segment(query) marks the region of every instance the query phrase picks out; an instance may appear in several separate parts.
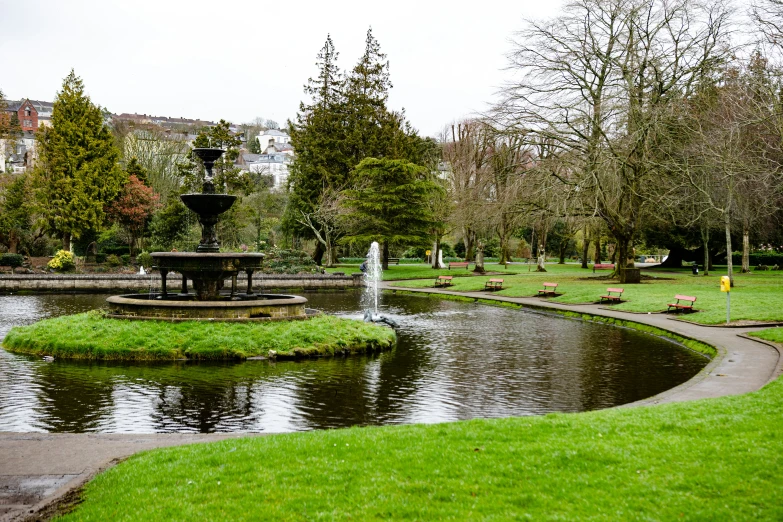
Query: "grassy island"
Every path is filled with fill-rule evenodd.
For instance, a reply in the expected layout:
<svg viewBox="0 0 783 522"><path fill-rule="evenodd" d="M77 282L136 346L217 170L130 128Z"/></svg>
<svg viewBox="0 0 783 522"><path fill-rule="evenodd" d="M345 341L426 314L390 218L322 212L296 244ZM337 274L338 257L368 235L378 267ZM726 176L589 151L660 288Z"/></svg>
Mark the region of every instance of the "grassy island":
<svg viewBox="0 0 783 522"><path fill-rule="evenodd" d="M242 359L255 356L302 357L379 351L393 347L396 338L394 331L386 327L357 320L325 315L302 321L260 322L245 323L227 322L188 322L174 323L159 321L134 321L106 318L98 311L43 320L31 325L13 327L2 343L8 351L41 356L48 355L58 358L108 360Z"/></svg>

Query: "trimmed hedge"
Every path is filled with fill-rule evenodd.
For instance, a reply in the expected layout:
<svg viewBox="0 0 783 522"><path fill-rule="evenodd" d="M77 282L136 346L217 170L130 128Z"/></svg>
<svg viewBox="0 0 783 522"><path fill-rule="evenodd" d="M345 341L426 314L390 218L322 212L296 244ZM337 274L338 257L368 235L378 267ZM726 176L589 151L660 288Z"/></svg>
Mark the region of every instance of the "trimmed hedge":
<svg viewBox="0 0 783 522"><path fill-rule="evenodd" d="M14 269L23 265L24 259L23 255L19 254L8 253L0 254L0 266L10 266Z"/></svg>
<svg viewBox="0 0 783 522"><path fill-rule="evenodd" d="M783 266L783 253L775 252L759 252L749 254L749 265L752 267L760 265L774 266L775 265ZM732 260L734 265L740 265L742 261L742 254L735 251L732 255Z"/></svg>

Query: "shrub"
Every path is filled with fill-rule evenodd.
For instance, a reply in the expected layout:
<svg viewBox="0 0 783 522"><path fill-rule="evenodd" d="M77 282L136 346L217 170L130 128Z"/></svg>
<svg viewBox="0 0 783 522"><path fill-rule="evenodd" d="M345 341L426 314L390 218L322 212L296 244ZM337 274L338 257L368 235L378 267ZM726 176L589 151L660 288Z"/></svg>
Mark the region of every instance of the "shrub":
<svg viewBox="0 0 783 522"><path fill-rule="evenodd" d="M136 258L136 263L141 266L147 267L148 268L152 266L154 262L153 258L149 252L144 251L139 254Z"/></svg>
<svg viewBox="0 0 783 522"><path fill-rule="evenodd" d="M118 267L122 265L122 261L118 256L114 254L109 254L111 255L106 256L105 263L111 267Z"/></svg>
<svg viewBox="0 0 783 522"><path fill-rule="evenodd" d="M279 274L316 273L318 267L310 255L303 251L293 250L287 250L276 248L272 248L266 255L262 270L264 273Z"/></svg>
<svg viewBox="0 0 783 522"><path fill-rule="evenodd" d="M21 267L24 261L24 257L20 254L5 253L0 255L0 266L10 266L13 270L17 267Z"/></svg>
<svg viewBox="0 0 783 522"><path fill-rule="evenodd" d="M105 253L98 253L100 254L96 254L96 262L98 263L102 263L106 262L107 256L107 254Z"/></svg>
<svg viewBox="0 0 783 522"><path fill-rule="evenodd" d="M59 250L47 265L47 267L56 271L63 272L69 271L75 268L74 258L72 253L64 250Z"/></svg>
<svg viewBox="0 0 783 522"><path fill-rule="evenodd" d="M783 253L770 251L768 252L758 252L749 254L749 265L752 266L765 265L770 266L779 265L783 265ZM742 256L741 252L734 252L732 256L733 265L737 266L741 265L742 260Z"/></svg>
<svg viewBox="0 0 783 522"><path fill-rule="evenodd" d="M121 257L122 264L127 266L128 265L130 264L130 254L123 254Z"/></svg>

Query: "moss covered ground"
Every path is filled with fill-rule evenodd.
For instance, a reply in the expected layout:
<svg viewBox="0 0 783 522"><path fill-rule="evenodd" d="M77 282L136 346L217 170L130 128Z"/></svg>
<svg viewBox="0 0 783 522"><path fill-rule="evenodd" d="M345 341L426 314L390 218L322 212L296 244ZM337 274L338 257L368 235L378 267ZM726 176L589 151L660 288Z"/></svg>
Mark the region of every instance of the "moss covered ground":
<svg viewBox="0 0 783 522"><path fill-rule="evenodd" d="M246 323L226 322L191 322L172 323L160 321L132 321L107 318L97 311L43 320L28 326L18 326L11 329L3 341L3 347L11 352L38 355L49 355L58 358L107 360L238 359L257 356L269 356L273 350L277 357L299 357L333 355L337 353L361 353L386 349L392 347L396 339L393 329L361 321L325 315L301 321L259 322Z"/></svg>

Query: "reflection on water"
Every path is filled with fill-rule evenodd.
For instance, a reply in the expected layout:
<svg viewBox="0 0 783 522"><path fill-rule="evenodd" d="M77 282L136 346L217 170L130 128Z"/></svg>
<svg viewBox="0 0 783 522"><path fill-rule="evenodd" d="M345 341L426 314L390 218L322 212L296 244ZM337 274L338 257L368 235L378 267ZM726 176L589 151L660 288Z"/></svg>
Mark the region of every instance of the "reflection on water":
<svg viewBox="0 0 783 522"><path fill-rule="evenodd" d="M254 431L279 432L351 426L448 421L462 419L540 414L555 411L582 411L604 408L639 400L686 381L707 363L704 357L659 339L628 330L520 311L424 297L384 295L382 313L400 323L397 348L381 355L280 362L258 361L216 363L194 362L136 363L56 361L52 363L0 351L0 431L101 432L187 432ZM78 312L103 306L105 295L50 295L46 296L0 296L0 338L13 326L47 317ZM360 318L358 292L307 295L311 306L333 313Z"/></svg>

